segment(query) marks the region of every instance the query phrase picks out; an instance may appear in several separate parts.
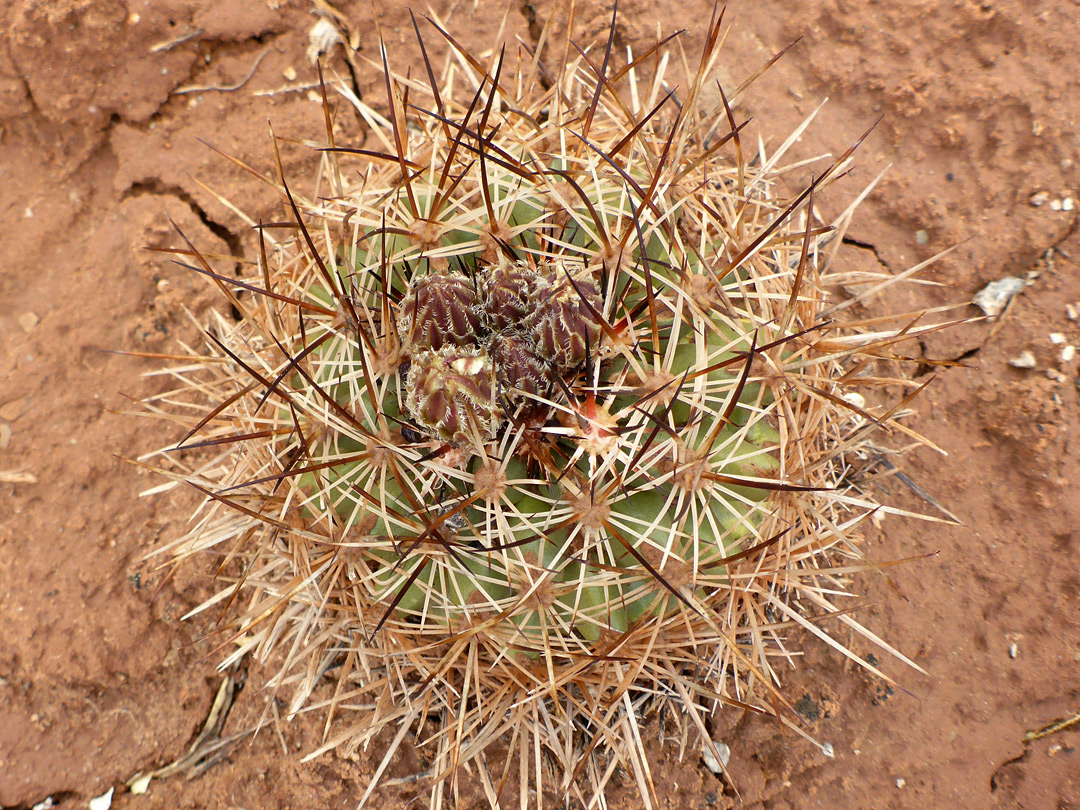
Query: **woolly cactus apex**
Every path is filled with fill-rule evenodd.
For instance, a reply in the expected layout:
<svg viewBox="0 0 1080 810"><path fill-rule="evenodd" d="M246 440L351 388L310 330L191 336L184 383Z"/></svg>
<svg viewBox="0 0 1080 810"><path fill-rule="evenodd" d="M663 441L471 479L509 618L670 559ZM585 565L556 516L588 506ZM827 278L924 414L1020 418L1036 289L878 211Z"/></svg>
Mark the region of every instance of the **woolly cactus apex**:
<svg viewBox="0 0 1080 810"><path fill-rule="evenodd" d="M650 710L665 704L687 733L705 731L701 714L729 706L795 723L773 667L793 658L787 626L829 633L829 616L895 654L837 604L852 570L876 567L861 557L858 527L881 508L849 470L873 431L900 428L900 408L886 403L857 408L844 399L863 368L892 358L895 343L934 327L834 321L844 305L828 304L832 229L815 215L813 197L843 173L851 153L817 171L813 185L790 197L778 196L779 153L746 161L735 116L704 118L695 101L719 59L720 20L713 20L694 76L666 77L661 43L617 66L610 36L604 54L550 43L519 62L465 53L446 33L457 80L436 88L386 70L386 102L374 110L342 87L385 151L339 146L329 132L314 200L281 185L296 225L259 234L274 244L259 272L241 280L253 298L234 301L242 320L217 319L205 353L173 371L181 385L146 406L175 416L193 442L226 450L195 470L161 452L162 468L212 494L191 532L171 547L179 555L228 549L225 592L246 594L252 608L237 615L236 656L287 653L271 687L292 689L291 712L299 712L326 679L339 681L317 699L335 718L319 751L364 746L387 727L396 733L364 801L410 728L431 761L433 804L469 762L492 806L515 804L504 792L533 790L595 806L616 767L634 775L647 805L653 793L641 741ZM484 752L495 740L506 740L521 778L514 780ZM362 158L359 174L340 165Z"/></svg>

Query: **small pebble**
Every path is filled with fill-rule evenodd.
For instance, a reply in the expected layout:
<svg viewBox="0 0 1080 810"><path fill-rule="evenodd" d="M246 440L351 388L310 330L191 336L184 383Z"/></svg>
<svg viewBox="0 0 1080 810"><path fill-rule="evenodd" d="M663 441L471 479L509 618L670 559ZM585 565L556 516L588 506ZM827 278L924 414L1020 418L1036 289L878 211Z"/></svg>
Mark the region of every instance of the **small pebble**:
<svg viewBox="0 0 1080 810"><path fill-rule="evenodd" d="M23 412L26 402L26 398L20 398L9 402L0 407L0 419L10 422L16 421Z"/></svg>
<svg viewBox="0 0 1080 810"><path fill-rule="evenodd" d="M1039 191L1031 196L1029 199L1030 204L1035 207L1039 207L1045 204L1049 199L1049 193L1045 191Z"/></svg>
<svg viewBox="0 0 1080 810"><path fill-rule="evenodd" d="M1009 365L1015 368L1024 369L1030 369L1036 367L1036 359L1033 353L1029 350L1024 350L1016 357L1009 360Z"/></svg>
<svg viewBox="0 0 1080 810"><path fill-rule="evenodd" d="M1061 356L1061 360L1063 364L1068 364L1076 357L1076 347L1070 343L1062 349Z"/></svg>
<svg viewBox="0 0 1080 810"><path fill-rule="evenodd" d="M1064 333L1059 332L1049 333L1049 339L1051 343L1055 345L1059 345L1064 343L1066 339Z"/></svg>
<svg viewBox="0 0 1080 810"><path fill-rule="evenodd" d="M915 236L915 240L918 245L926 245L929 241L929 235L927 231L921 229L916 231Z"/></svg>
<svg viewBox="0 0 1080 810"><path fill-rule="evenodd" d="M114 787L110 789L100 796L90 799L89 804L90 810L108 810L111 806L114 791Z"/></svg>
<svg viewBox="0 0 1080 810"><path fill-rule="evenodd" d="M906 784L906 780L902 778L896 778L895 783L897 788L903 788Z"/></svg>
<svg viewBox="0 0 1080 810"><path fill-rule="evenodd" d="M1010 644L1008 652L1010 659L1016 659L1018 654L1018 644L1014 642Z"/></svg>
<svg viewBox="0 0 1080 810"><path fill-rule="evenodd" d="M989 283L973 297L972 303L979 307L988 317L993 317L1001 313L1010 300L1024 288L1025 282L1021 279L1009 276Z"/></svg>
<svg viewBox="0 0 1080 810"><path fill-rule="evenodd" d="M283 70L283 75L287 80L291 82L296 80L298 75L294 67L290 65Z"/></svg>
<svg viewBox="0 0 1080 810"><path fill-rule="evenodd" d="M1063 201L1056 199L1050 202L1050 206L1051 210L1056 211L1061 211L1063 208Z"/></svg>
<svg viewBox="0 0 1080 810"><path fill-rule="evenodd" d="M1066 304L1065 307L1066 314L1069 320L1074 322L1080 319L1080 308L1073 304Z"/></svg>
<svg viewBox="0 0 1080 810"><path fill-rule="evenodd" d="M713 740L713 744L719 757L719 762L707 745L704 749L702 757L705 765L713 774L718 775L722 774L730 760L730 748L725 743Z"/></svg>
<svg viewBox="0 0 1080 810"><path fill-rule="evenodd" d="M857 392L850 392L843 395L842 400L861 410L865 410L866 404L865 397Z"/></svg>
<svg viewBox="0 0 1080 810"><path fill-rule="evenodd" d="M21 328L27 333L29 333L36 327L40 320L36 314L32 312L26 312L19 316L17 320Z"/></svg>
<svg viewBox="0 0 1080 810"><path fill-rule="evenodd" d="M1066 197L1062 202L1062 210L1067 212L1073 210L1074 206L1074 200L1070 197Z"/></svg>
<svg viewBox="0 0 1080 810"><path fill-rule="evenodd" d="M1067 379L1066 375L1055 369L1047 369L1046 374L1047 378L1058 383L1064 383Z"/></svg>

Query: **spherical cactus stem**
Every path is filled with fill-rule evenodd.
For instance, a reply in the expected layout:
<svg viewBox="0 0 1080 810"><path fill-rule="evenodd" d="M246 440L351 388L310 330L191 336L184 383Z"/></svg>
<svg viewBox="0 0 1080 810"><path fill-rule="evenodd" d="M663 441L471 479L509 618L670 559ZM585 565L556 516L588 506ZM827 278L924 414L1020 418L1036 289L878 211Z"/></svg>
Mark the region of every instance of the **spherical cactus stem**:
<svg viewBox="0 0 1080 810"><path fill-rule="evenodd" d="M326 745L367 745L379 731L404 721L430 749L439 780L478 759L504 730L522 739L522 789L548 790L545 774L528 770L545 749L555 752L561 796L599 805L615 762L640 763L641 724L650 704L674 704L676 722L699 722L698 695L775 716L783 711L772 661L791 654L761 619L771 610L820 635L853 562L831 562L830 547L857 548L858 525L877 508L862 483L848 479L845 458L860 448L870 425L853 432L842 395L860 365L891 358L893 342L923 328L825 324L830 267L812 197L841 174L838 164L822 168L811 187L789 199L778 198L778 158L746 161L732 110L723 134L694 107L706 79L716 73L721 24L712 20L697 74L676 81L664 56L621 64L611 45L600 62L583 49L538 47L516 75L502 58L467 55L442 27L466 93L392 73L383 47L387 112L345 93L389 150L383 155L329 144L331 194L303 201L282 185L295 225L243 286L254 298L240 322L216 328L205 355L176 372L182 390L148 404L156 417L166 402L191 434L236 450L201 468L175 467L172 475L212 494L180 553L235 542L241 582L258 605L277 599L275 610L239 620L244 651L293 650L278 683L303 682L292 705L302 706L315 687L314 672L343 656L349 707L364 717ZM875 427L896 424L896 410L866 405ZM372 158L358 174L336 164L360 156Z"/></svg>

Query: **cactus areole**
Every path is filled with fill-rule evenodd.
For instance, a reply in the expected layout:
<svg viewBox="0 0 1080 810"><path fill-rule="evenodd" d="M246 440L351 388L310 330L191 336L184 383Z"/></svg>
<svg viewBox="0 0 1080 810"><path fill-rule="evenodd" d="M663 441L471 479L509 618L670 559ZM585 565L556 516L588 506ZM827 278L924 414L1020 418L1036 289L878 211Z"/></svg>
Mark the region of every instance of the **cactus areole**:
<svg viewBox="0 0 1080 810"><path fill-rule="evenodd" d="M307 200L285 180L275 181L292 222L259 229L259 265L237 294L192 246L193 264L222 283L241 319L213 324L204 355L176 372L183 385L163 400L190 429L184 443L215 448L204 466L169 471L211 495L191 532L171 548L181 556L212 548L228 556L226 594L239 593L234 654L284 655L274 686L292 690L292 713L314 700L361 719L329 727L323 749L363 745L383 728L417 728L442 781L499 739L507 740L527 783L542 791L541 749L562 796L597 797L618 762L650 793L639 728L650 707L672 702L677 721L702 732L701 712L729 704L786 717L772 661L785 655L784 622L821 632L812 616L836 612L833 596L842 590L859 524L877 505L843 479L844 461L872 427L891 424L893 411L857 412L843 399L853 368L885 356L896 333L835 327L824 317L828 228L814 217L813 194L839 176L848 159L821 164L810 187L780 192L778 158L748 148L727 97L705 111L700 100L719 59L720 20L713 19L702 56L677 94L668 91L664 43L617 63L611 43L589 52L560 45L512 58L504 49L474 57L443 32L449 61L434 85L386 71L386 98L377 110L340 89L371 130L362 150L329 131L321 159L319 195ZM487 796L498 804L497 774Z"/></svg>

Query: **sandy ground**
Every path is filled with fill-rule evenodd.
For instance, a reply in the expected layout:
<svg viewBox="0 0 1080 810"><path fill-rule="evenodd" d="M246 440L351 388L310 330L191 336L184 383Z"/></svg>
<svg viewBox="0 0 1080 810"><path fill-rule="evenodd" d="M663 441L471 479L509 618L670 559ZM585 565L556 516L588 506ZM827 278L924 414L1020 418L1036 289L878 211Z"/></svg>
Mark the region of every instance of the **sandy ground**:
<svg viewBox="0 0 1080 810"><path fill-rule="evenodd" d="M1076 229L1080 150L1080 15L1075 1L731 0L725 70L736 83L797 37L802 39L748 94L739 114L754 116L754 134L775 145L826 96L830 100L796 148L801 156L840 152L880 117L851 178L819 204L833 215L884 168L892 167L862 208L851 233L847 261L896 273L952 245L957 248L921 276L937 285L912 288L882 305L891 311L966 301L989 281L1012 274L1028 284L1002 315L926 338L908 372L933 382L917 406L919 428L949 455L920 450L903 462L912 482L960 518L959 528L889 519L868 547L878 560L922 558L862 582L861 619L931 674L882 662L907 691L893 690L812 643L788 685L816 735L834 746L833 759L773 725L720 718L738 795L691 756L651 743L650 753L663 807L1080 808L1080 724L1025 741L1025 734L1080 713L1080 413L1077 359L1061 360L1067 346L1080 344L1080 236ZM140 376L155 366L108 350L167 352L196 332L184 308L198 316L218 301L202 284L143 248L175 245L167 214L206 252L253 256L253 232L205 184L254 216L273 217L273 194L198 142L200 138L261 168L270 166L268 128L295 141L283 154L289 177L310 178L314 157L300 142L321 133L322 111L302 86L315 80L306 56L311 3L294 0L16 0L0 14L0 466L0 807L80 806L114 786L113 807L353 807L380 755L298 761L320 739L323 719L312 715L244 739L204 772L156 779L144 795L126 793L125 780L177 760L198 735L221 682L210 619L179 621L209 590L209 566L189 565L168 582L145 554L182 530L192 497L137 498L156 481L122 461L175 438L158 423L121 414L155 385ZM685 27L688 51L699 44L711 6L699 0L630 0L621 5L620 44L640 48L661 30ZM483 49L495 35L505 4L461 3L454 16L465 42ZM226 736L274 714L253 666L224 726ZM397 66L416 56L404 2L376 4ZM406 777L422 768L421 753L406 751L373 806L404 807L418 790ZM509 8L507 35L530 41L553 4L523 1ZM362 58L377 52L369 2L337 3L355 33ZM913 489L894 480L885 496L895 505L933 510ZM606 10L579 16L581 42L604 29ZM366 98L379 99L375 72L362 64L355 83ZM615 807L639 806L629 779L608 796ZM1035 357L1031 370L1008 364L1026 350ZM343 120L343 136L362 137L356 123Z"/></svg>

